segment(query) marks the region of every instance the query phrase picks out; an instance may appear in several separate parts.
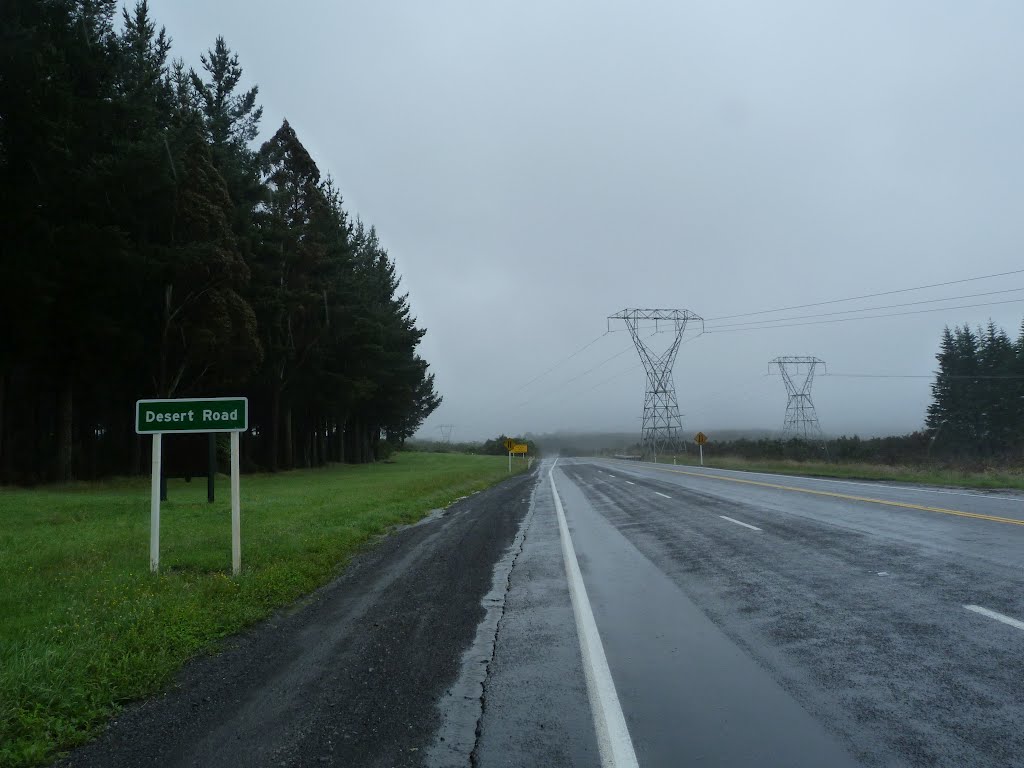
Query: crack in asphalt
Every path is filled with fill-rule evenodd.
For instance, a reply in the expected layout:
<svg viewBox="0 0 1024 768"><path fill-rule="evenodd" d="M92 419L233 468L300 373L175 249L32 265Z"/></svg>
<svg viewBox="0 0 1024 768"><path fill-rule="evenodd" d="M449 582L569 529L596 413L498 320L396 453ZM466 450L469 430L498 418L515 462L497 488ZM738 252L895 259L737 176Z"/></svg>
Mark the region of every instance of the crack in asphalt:
<svg viewBox="0 0 1024 768"><path fill-rule="evenodd" d="M486 612L477 627L475 639L463 654L460 672L456 681L437 704L443 721L425 757L425 763L432 768L463 768L477 765L482 719L487 706L487 680L490 676L515 565L524 549L527 531L534 516L536 486L530 496L522 499L530 503L512 542L493 568L491 589L479 602Z"/></svg>
<svg viewBox="0 0 1024 768"><path fill-rule="evenodd" d="M530 507L514 542L511 548L514 552L506 574L504 590L502 594L500 612L497 620L484 675L481 688L479 713L474 731L474 745L469 757L469 763L472 768L477 768L479 761L478 751L482 734L482 725L484 714L487 710L487 684L491 674L491 670L506 608L508 594L511 588L513 570L524 549L527 533L533 518L535 508L534 499L536 492L536 487L531 497Z"/></svg>

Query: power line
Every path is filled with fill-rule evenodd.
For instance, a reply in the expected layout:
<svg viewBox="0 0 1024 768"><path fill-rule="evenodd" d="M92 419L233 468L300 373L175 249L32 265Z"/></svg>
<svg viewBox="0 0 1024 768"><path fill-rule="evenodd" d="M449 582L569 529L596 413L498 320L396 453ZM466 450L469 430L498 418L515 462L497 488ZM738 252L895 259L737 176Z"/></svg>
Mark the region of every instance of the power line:
<svg viewBox="0 0 1024 768"><path fill-rule="evenodd" d="M642 369L644 364L639 363L619 372L591 387L579 393L580 395L588 393L603 386L608 383L629 373ZM703 334L699 332L697 335L681 342L680 347L694 341Z"/></svg>
<svg viewBox="0 0 1024 768"><path fill-rule="evenodd" d="M621 377L628 373L631 373L642 369L643 365L641 363L637 363L629 368L619 372L591 387L579 393L580 395L588 393L605 385L616 379Z"/></svg>
<svg viewBox="0 0 1024 768"><path fill-rule="evenodd" d="M838 315L851 314L927 304L1012 293L1024 291L1024 287L1017 288L925 300L847 310L822 313L735 323L726 323L718 326L714 326L710 329L746 326L754 326L762 324L827 317Z"/></svg>
<svg viewBox="0 0 1024 768"><path fill-rule="evenodd" d="M1013 275L1024 273L1024 269L1010 271L926 285L880 292L851 297L791 306L773 309L708 318L708 322L780 312L859 300L922 290Z"/></svg>
<svg viewBox="0 0 1024 768"><path fill-rule="evenodd" d="M518 391L526 388L558 368L584 351L608 335L607 331L587 343L546 370L524 384L516 388Z"/></svg>
<svg viewBox="0 0 1024 768"><path fill-rule="evenodd" d="M558 384L555 389L550 390L544 394L548 396L559 391L570 384L600 368L609 362L631 351L631 348L627 348L602 361L596 365L580 374ZM529 399L519 403L517 407L523 407L532 403Z"/></svg>
<svg viewBox="0 0 1024 768"><path fill-rule="evenodd" d="M578 375L565 381L562 386L566 386L592 373L602 367L609 362L629 352L634 351L630 348L626 348L618 353L606 359L600 363Z"/></svg>
<svg viewBox="0 0 1024 768"><path fill-rule="evenodd" d="M565 382L564 385L567 385L591 373L601 367L608 362L619 357L627 352L631 351L630 349L626 349L599 364L593 368ZM685 341L682 341L679 346L682 346L699 338L701 333L698 334ZM647 337L648 339L661 331L657 331L651 334ZM642 367L642 363L641 365L636 367Z"/></svg>
<svg viewBox="0 0 1024 768"><path fill-rule="evenodd" d="M546 397L557 393L567 386L592 373L612 361L631 351L633 348L627 348L604 360L587 370L569 379L558 384L556 388L546 393ZM640 366L639 365L615 375L595 386L580 393L581 394L588 392ZM700 337L701 333L682 342L680 346L684 345L693 341ZM523 407L531 404L532 400L524 400L515 407ZM645 338L650 338L662 331L654 331Z"/></svg>
<svg viewBox="0 0 1024 768"><path fill-rule="evenodd" d="M814 325L830 324L870 319L898 317L928 313L1020 303L1022 299L1011 299L1002 301L954 306L876 315L825 320L817 320L810 322L793 323L777 325L752 325L748 327L742 327L714 329L708 329L704 333L724 333L785 328Z"/></svg>
<svg viewBox="0 0 1024 768"><path fill-rule="evenodd" d="M935 379L939 373L927 374L862 374L830 373L825 375L830 378L860 378L883 379ZM981 375L959 374L944 374L944 378L948 379L963 380L1024 380L1024 375Z"/></svg>

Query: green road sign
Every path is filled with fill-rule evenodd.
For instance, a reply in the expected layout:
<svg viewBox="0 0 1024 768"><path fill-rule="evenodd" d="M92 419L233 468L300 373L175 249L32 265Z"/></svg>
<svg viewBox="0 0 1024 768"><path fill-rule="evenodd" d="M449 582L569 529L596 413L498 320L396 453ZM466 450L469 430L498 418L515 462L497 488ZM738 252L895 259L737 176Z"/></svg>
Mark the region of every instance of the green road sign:
<svg viewBox="0 0 1024 768"><path fill-rule="evenodd" d="M138 400L136 407L136 430L137 434L224 432L242 432L248 429L248 400L243 397L229 398Z"/></svg>

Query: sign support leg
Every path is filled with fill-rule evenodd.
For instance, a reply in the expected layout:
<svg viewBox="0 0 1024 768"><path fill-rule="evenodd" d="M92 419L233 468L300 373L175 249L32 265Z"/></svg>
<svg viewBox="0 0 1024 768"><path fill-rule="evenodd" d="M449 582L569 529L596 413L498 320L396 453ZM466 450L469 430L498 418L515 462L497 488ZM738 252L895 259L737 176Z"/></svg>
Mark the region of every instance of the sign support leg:
<svg viewBox="0 0 1024 768"><path fill-rule="evenodd" d="M699 444L700 458L700 466L704 467L703 460L703 444Z"/></svg>
<svg viewBox="0 0 1024 768"><path fill-rule="evenodd" d="M215 500L215 488L214 486L217 460L216 459L216 435L213 433L208 433L208 462L207 489L208 503L213 503Z"/></svg>
<svg viewBox="0 0 1024 768"><path fill-rule="evenodd" d="M159 566L159 538L161 490L161 433L155 433L152 437L151 499L150 564L151 572L157 573Z"/></svg>
<svg viewBox="0 0 1024 768"><path fill-rule="evenodd" d="M230 433L231 469L231 504L232 526L232 565L233 575L239 575L241 566L240 519L240 479L239 456L239 434L236 430Z"/></svg>
<svg viewBox="0 0 1024 768"><path fill-rule="evenodd" d="M508 473L511 474L512 470L512 453L513 452L509 451L508 456Z"/></svg>

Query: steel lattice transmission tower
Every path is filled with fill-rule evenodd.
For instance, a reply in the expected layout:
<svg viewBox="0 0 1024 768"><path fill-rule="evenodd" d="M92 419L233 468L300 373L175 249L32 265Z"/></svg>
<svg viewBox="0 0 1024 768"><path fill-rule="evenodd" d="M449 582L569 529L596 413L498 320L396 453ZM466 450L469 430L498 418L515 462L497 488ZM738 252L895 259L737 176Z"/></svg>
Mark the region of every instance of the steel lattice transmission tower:
<svg viewBox="0 0 1024 768"><path fill-rule="evenodd" d="M818 358L805 356L786 356L775 358L769 362L769 372L776 367L784 382L788 395L783 432L785 438L795 438L824 444L824 438L811 396L811 389L817 372L827 373L825 362Z"/></svg>
<svg viewBox="0 0 1024 768"><path fill-rule="evenodd" d="M444 424L436 426L441 433L441 441L447 444L451 443L451 438L454 427L452 424Z"/></svg>
<svg viewBox="0 0 1024 768"><path fill-rule="evenodd" d="M673 377L673 368L681 341L689 323L699 323L703 333L703 318L687 310L673 309L634 309L624 310L608 317L609 329L612 320L623 320L630 332L646 372L647 380L644 403L641 443L645 451L651 452L655 456L685 452L686 447ZM654 351L644 340L662 331L672 331L673 337L667 349L660 353ZM645 333L649 328L653 331L650 335Z"/></svg>

